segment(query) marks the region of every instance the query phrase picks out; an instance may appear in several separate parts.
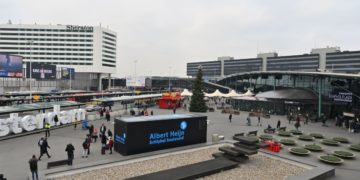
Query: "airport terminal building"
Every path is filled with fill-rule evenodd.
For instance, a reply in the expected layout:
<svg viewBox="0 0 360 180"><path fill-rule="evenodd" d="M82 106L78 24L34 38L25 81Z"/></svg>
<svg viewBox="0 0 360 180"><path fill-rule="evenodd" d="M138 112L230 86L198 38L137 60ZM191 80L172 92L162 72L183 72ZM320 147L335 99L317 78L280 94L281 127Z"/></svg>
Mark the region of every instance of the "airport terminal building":
<svg viewBox="0 0 360 180"><path fill-rule="evenodd" d="M24 67L24 74L23 78L5 78L2 82L0 92L6 91L27 90L29 82L28 78L25 74L27 68L30 61L34 64L39 64L56 65L56 80L32 80L34 90L41 90L64 89L69 88L69 80L61 80L60 76L62 68L75 68L75 76L72 83L72 89L95 90L100 90L101 86L101 78L116 72L116 51L117 35L115 31L99 26L57 25L38 25L8 24L0 24L0 54L5 54L18 55L23 57Z"/></svg>
<svg viewBox="0 0 360 180"><path fill-rule="evenodd" d="M336 47L328 47L326 48L312 49L311 53L296 55L279 56L276 52L272 53L263 53L259 54L254 58L235 59L232 57L219 57L217 61L200 61L187 63L187 76L196 76L198 66L201 65L203 69L203 75L212 78L218 78L237 73L242 73L258 71L290 71L313 72L319 72L352 73L357 74L360 70L360 51L340 51L340 48Z"/></svg>

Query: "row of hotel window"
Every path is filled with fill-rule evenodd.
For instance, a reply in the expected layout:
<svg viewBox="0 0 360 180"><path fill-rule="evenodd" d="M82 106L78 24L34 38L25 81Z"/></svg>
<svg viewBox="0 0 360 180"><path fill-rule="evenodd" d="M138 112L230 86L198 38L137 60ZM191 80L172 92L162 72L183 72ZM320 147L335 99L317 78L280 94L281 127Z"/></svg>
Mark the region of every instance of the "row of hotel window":
<svg viewBox="0 0 360 180"><path fill-rule="evenodd" d="M33 31L37 32L35 31L46 32L73 32L75 31L71 31L64 29L39 29L23 28L0 28L0 30L9 31ZM93 33L93 30L79 30L77 31L75 32L86 32Z"/></svg>
<svg viewBox="0 0 360 180"><path fill-rule="evenodd" d="M91 39L52 39L36 38L12 38L0 37L0 40L12 40L16 41L17 40L28 41L32 40L30 41L59 41L76 42L93 42L93 40Z"/></svg>
<svg viewBox="0 0 360 180"><path fill-rule="evenodd" d="M41 36L58 37L93 37L93 35L89 34L90 35L78 34L43 34L27 33L0 33L0 35L9 36Z"/></svg>

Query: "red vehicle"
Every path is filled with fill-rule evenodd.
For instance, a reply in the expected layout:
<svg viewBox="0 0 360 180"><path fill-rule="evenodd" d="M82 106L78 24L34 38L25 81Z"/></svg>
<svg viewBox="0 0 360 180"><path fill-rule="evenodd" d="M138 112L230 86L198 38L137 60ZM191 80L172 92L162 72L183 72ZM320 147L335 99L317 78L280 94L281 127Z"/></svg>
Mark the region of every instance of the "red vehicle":
<svg viewBox="0 0 360 180"><path fill-rule="evenodd" d="M162 98L159 100L158 105L159 103L159 108L164 109L173 109L174 107L177 108L181 106L181 97L180 93L176 92L177 93L163 93Z"/></svg>

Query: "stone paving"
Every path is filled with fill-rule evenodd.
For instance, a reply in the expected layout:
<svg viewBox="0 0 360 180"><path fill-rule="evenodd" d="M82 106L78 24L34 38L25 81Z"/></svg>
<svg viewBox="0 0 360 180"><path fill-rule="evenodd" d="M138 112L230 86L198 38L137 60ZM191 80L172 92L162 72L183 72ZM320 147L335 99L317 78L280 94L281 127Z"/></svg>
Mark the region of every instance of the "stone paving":
<svg viewBox="0 0 360 180"><path fill-rule="evenodd" d="M29 169L28 165L28 161L33 154L39 156L39 149L37 145L38 140L45 135L41 133L22 137L0 141L0 173L2 173L9 179L14 179L19 180L28 178ZM74 144L76 150L75 153L74 167L87 164L87 165L96 164L110 160L119 159L123 158L119 153L101 155L100 150L101 145L99 141L91 145L90 149L91 153L89 157L85 159L81 158L82 148L82 143L88 131L82 130L79 125L76 130L71 126L51 131L51 135L48 141L51 148L48 153L52 156L50 160L59 160L66 158L65 146L70 142ZM239 115L233 115L232 123L229 123L228 114L221 114L219 110L214 112L205 113L210 121L208 128L208 141L211 141L211 137L213 133L224 135L226 139L230 139L234 133L245 132L259 130L259 134L262 134L264 128L269 124L275 128L278 119L280 119L282 126L287 126L287 130L294 129L294 124L289 125L284 116L272 116L270 120L262 118L262 127L256 126L257 122L257 118L252 118L252 126L247 126L246 123L247 112L243 112ZM322 127L320 123L309 123L309 125L303 125L299 129L305 132L314 132L321 133L326 137L344 136L350 139L352 143L360 143L360 134L353 134L344 129L340 128L334 127L333 123L329 122L329 127ZM360 159L354 160L346 160L344 164L340 166L336 166L336 176L330 179L358 179L360 176ZM113 123L102 120L92 122L98 129L102 122L113 131ZM39 171L43 171L46 167L46 164L49 160L46 156L39 163ZM154 108L154 114L170 114L173 110L163 110ZM305 160L320 163L316 158L317 154L313 153L312 155L304 158ZM176 113L189 113L189 112L179 109ZM287 147L280 153L288 154ZM338 149L345 149L346 145L341 145ZM355 153L359 159L360 153ZM322 145L325 149L329 146ZM300 143L307 144L307 142L302 142ZM333 150L329 147L329 151ZM72 167L65 167L68 169Z"/></svg>

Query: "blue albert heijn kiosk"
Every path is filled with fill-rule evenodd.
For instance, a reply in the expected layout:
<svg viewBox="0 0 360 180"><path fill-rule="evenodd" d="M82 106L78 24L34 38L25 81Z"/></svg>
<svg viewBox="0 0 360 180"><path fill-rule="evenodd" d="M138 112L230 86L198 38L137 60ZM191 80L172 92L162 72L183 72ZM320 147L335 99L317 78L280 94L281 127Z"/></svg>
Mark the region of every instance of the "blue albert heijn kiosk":
<svg viewBox="0 0 360 180"><path fill-rule="evenodd" d="M190 114L175 114L171 115L144 116L123 118L115 118L114 133L114 142L115 140L114 150L123 155L128 155L176 147L206 142L207 134L207 116Z"/></svg>

